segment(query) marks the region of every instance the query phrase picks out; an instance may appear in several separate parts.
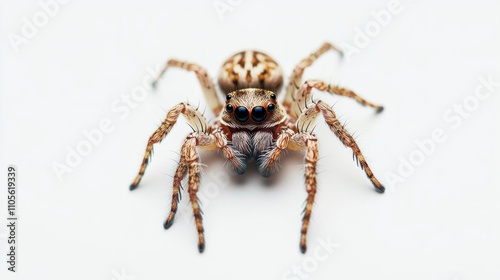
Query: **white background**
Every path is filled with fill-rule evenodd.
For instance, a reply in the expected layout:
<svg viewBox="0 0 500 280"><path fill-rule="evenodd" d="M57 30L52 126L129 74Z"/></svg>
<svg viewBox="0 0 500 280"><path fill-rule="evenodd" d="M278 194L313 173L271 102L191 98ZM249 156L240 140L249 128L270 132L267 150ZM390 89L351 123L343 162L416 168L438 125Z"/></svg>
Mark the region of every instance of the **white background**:
<svg viewBox="0 0 500 280"><path fill-rule="evenodd" d="M389 1L286 1L243 1L219 17L211 1L72 1L59 7L59 11L26 42L18 46L17 53L8 38L14 33L22 37L23 22L42 10L37 1L2 1L0 69L1 185L6 186L6 168L10 163L18 167L18 273L6 272L6 262L0 262L1 273L11 279L300 279L421 279L433 280L500 279L500 182L495 173L499 165L499 86L464 117L452 112L455 122L442 117L455 105L472 99L481 77L500 81L500 22L498 1L400 1L401 10L363 47L342 62L334 52L325 55L305 73L305 78L319 78L351 88L367 99L387 108L380 116L351 100L317 92L314 96L331 104L356 139L375 173L388 189L384 195L376 193L365 175L353 162L350 154L320 120L316 132L320 139L319 188L308 236L308 254L302 255L299 250L301 215L306 194L303 183L301 154L291 154L282 162L283 170L271 179L261 178L252 166L243 177L224 171L223 160L210 153L201 153L205 167L201 190L207 243L204 254L197 253L195 228L187 198L182 199L175 224L166 232L162 226L170 207L171 186L181 141L190 130L182 119L157 149L140 187L132 193L127 189L138 170L147 141L170 107L186 99L204 109L206 103L194 75L180 70L168 71L156 92L149 91L144 101L135 102L127 115L111 108L125 106L123 100L149 76L147 69L156 67L172 57L197 62L206 67L214 79L222 62L234 52L252 47L267 52L283 66L287 79L294 65L326 41L345 47L348 43L355 47L356 28L363 30L374 21L373 13L387 8ZM83 130L94 130L107 118L114 128L70 171L58 178L53 168L55 162L66 164L67 151L86 141ZM446 137L407 174L397 172L402 162L419 153L416 142L430 137L435 129L441 129ZM5 260L7 230L2 221L0 259ZM2 188L0 206L6 218L6 190ZM321 247L322 240L336 243L330 253ZM292 267L300 268L306 275L293 275ZM391 180L389 174L401 176L402 182Z"/></svg>

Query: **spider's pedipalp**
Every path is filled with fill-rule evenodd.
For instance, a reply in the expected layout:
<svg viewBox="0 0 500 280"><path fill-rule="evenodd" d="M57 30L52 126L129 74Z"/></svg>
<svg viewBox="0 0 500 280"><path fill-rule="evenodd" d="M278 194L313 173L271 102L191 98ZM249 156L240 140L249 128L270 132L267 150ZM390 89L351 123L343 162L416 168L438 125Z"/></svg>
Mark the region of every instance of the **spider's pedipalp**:
<svg viewBox="0 0 500 280"><path fill-rule="evenodd" d="M216 144L220 150L230 168L234 170L236 173L241 174L245 173L247 166L246 159L245 155L241 153L228 144L227 136L223 132L222 130L218 130L213 133L215 138Z"/></svg>
<svg viewBox="0 0 500 280"><path fill-rule="evenodd" d="M283 128L277 139L274 148L263 154L258 158L258 167L260 174L264 176L264 177L268 177L276 172L279 166L278 167L279 160L283 151L285 151L288 147L289 141L291 137L294 133L291 129L287 129Z"/></svg>

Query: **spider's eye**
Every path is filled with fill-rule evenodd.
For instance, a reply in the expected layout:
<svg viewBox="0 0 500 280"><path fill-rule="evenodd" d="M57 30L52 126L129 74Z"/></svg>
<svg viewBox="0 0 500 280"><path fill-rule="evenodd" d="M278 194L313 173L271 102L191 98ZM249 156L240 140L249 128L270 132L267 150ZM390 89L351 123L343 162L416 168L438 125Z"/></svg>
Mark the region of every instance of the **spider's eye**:
<svg viewBox="0 0 500 280"><path fill-rule="evenodd" d="M258 107L254 107L252 111L252 119L257 122L262 122L266 117L266 110L261 106L256 106Z"/></svg>
<svg viewBox="0 0 500 280"><path fill-rule="evenodd" d="M232 97L232 96L228 94L226 97L226 100L229 101Z"/></svg>
<svg viewBox="0 0 500 280"><path fill-rule="evenodd" d="M229 114L230 113L233 111L233 106L231 104L227 104L226 106L226 110Z"/></svg>
<svg viewBox="0 0 500 280"><path fill-rule="evenodd" d="M272 100L276 100L276 95L275 94L271 94L270 97Z"/></svg>
<svg viewBox="0 0 500 280"><path fill-rule="evenodd" d="M269 104L267 108L267 109L269 112L273 112L275 109L275 105L273 104Z"/></svg>
<svg viewBox="0 0 500 280"><path fill-rule="evenodd" d="M249 113L247 109L248 108L242 107L244 106L240 106L236 108L235 112L235 116L238 122L243 122L247 121L249 117Z"/></svg>

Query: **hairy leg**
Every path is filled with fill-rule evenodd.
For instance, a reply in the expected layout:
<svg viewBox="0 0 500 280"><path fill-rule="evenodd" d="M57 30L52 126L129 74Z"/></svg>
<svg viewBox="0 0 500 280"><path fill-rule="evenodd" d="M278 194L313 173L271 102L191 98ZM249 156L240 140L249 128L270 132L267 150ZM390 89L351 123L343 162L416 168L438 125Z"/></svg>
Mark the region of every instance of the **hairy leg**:
<svg viewBox="0 0 500 280"><path fill-rule="evenodd" d="M383 111L383 106L377 105L374 104L361 97L351 90L335 85L328 84L323 81L319 80L309 80L300 86L299 90L295 93L294 100L295 101L292 105L291 113L292 117L297 118L300 114L307 106L307 104L311 102L311 90L315 88L321 91L325 91L330 93L348 97L354 99L364 106L368 106L376 109L377 113Z"/></svg>
<svg viewBox="0 0 500 280"><path fill-rule="evenodd" d="M171 227L174 221L175 215L177 211L179 202L181 198L180 190L181 186L181 182L186 174L187 168L187 163L185 158L182 154L180 159L179 164L175 172L173 180L173 187L172 192L171 207L170 212L164 224L164 228L167 229ZM183 147L181 151L185 148Z"/></svg>
<svg viewBox="0 0 500 280"><path fill-rule="evenodd" d="M216 89L211 77L210 77L205 69L198 64L181 61L174 59L169 59L158 76L152 83L154 89L155 88L159 80L167 70L167 69L171 67L175 67L194 72L195 73L202 88L209 106L217 117L222 108L222 104L219 99Z"/></svg>
<svg viewBox="0 0 500 280"><path fill-rule="evenodd" d="M150 159L154 144L159 142L169 133L173 126L177 121L178 117L182 114L186 119L195 132L209 132L210 130L208 123L202 114L197 109L190 105L185 103L180 103L172 108L167 114L165 119L157 130L150 136L139 172L133 182L130 186L130 190L134 190L140 182L145 172L147 166Z"/></svg>
<svg viewBox="0 0 500 280"><path fill-rule="evenodd" d="M307 234L315 196L317 188L317 179L316 181L317 173L316 169L318 158L318 147L317 138L308 132L295 134L291 138L289 144L289 149L296 150L306 148L305 163L305 183L307 194L308 194L304 211L303 221L301 230L300 249L302 253L305 253L307 248Z"/></svg>
<svg viewBox="0 0 500 280"><path fill-rule="evenodd" d="M198 234L198 248L200 252L203 252L205 246L204 231L202 220L202 212L199 205L197 195L200 184L200 160L197 148L200 148L206 150L216 150L217 148L214 135L202 132L194 132L189 135L184 142L181 151L181 160L174 177L174 183L172 195L172 206L168 217L164 225L165 229L168 229L173 223L177 209L180 185L181 181L187 172L188 180L188 192L195 220L195 223Z"/></svg>
<svg viewBox="0 0 500 280"><path fill-rule="evenodd" d="M297 64L293 71L288 85L286 91L286 95L283 104L289 114L291 111L291 107L294 101L293 97L298 89L300 84L302 84L302 77L305 69L310 66L322 55L329 50L333 50L339 52L342 57L343 55L341 50L333 45L329 43L324 43L320 48Z"/></svg>
<svg viewBox="0 0 500 280"><path fill-rule="evenodd" d="M352 136L344 127L337 118L332 108L320 100L319 101L310 103L302 113L297 121L299 132L310 132L310 128L320 114L323 116L330 129L339 139L345 146L351 148L357 160L378 192L382 193L386 190L374 175L367 163L359 147Z"/></svg>
<svg viewBox="0 0 500 280"><path fill-rule="evenodd" d="M182 154L185 156L186 162L188 166L188 191L195 220L195 223L198 234L198 249L201 254L205 247L204 230L202 222L201 210L198 201L197 193L199 188L200 182L200 176L199 155L196 149L196 136L192 136L187 138L183 148Z"/></svg>

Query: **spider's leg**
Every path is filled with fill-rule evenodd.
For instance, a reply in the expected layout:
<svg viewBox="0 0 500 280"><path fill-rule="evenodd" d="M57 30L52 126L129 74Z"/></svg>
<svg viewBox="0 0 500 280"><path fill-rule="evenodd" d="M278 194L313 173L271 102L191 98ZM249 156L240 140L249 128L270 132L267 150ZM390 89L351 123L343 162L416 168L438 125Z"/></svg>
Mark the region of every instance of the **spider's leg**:
<svg viewBox="0 0 500 280"><path fill-rule="evenodd" d="M299 132L310 132L312 128L312 125L321 112L330 129L339 139L345 146L351 148L357 160L361 165L362 168L378 192L382 193L386 190L374 175L367 163L360 149L352 136L344 127L337 118L332 108L320 100L318 100L309 104L297 121Z"/></svg>
<svg viewBox="0 0 500 280"><path fill-rule="evenodd" d="M300 247L302 252L305 253L306 249L306 237L315 196L317 183L316 178L317 173L316 170L316 166L318 159L318 147L317 140L314 136L310 135L306 140L307 150L305 160L305 172L306 190L308 194L305 210L304 211L303 222L301 230L301 236Z"/></svg>
<svg viewBox="0 0 500 280"><path fill-rule="evenodd" d="M316 137L308 132L301 132L291 136L288 143L288 149L295 150L299 150L306 149L305 162L305 182L306 190L308 195L305 206L302 226L301 230L300 249L302 253L305 253L307 248L307 240L306 238L315 197L317 186L317 182L316 178L317 174L316 167L318 159L318 146Z"/></svg>
<svg viewBox="0 0 500 280"><path fill-rule="evenodd" d="M130 189L133 190L137 187L145 172L147 165L150 160L151 154L153 149L153 145L161 141L170 131L180 115L183 114L192 128L196 131L201 132L207 132L210 128L204 116L195 108L189 104L185 103L180 103L174 106L167 114L165 119L157 130L150 136L139 172L132 184L131 183Z"/></svg>
<svg viewBox="0 0 500 280"><path fill-rule="evenodd" d="M218 116L222 108L222 103L221 103L217 94L216 89L212 80L208 73L204 68L197 64L193 63L186 62L173 59L169 59L158 76L152 83L154 89L155 88L159 80L167 70L168 68L173 67L181 68L185 70L194 72L196 75L202 88L209 106L216 116Z"/></svg>
<svg viewBox="0 0 500 280"><path fill-rule="evenodd" d="M217 146L213 135L203 132L192 132L186 139L181 149L181 158L179 166L174 177L174 186L172 194L172 206L168 217L164 225L165 229L167 229L172 225L177 210L178 200L178 193L180 188L180 184L187 170L188 180L188 192L192 207L196 226L198 233L198 248L200 253L203 252L205 246L204 231L202 221L201 210L198 201L197 194L200 183L200 165L199 154L196 148L200 148L206 150L216 150Z"/></svg>
<svg viewBox="0 0 500 280"><path fill-rule="evenodd" d="M315 136L307 132L295 134L291 129L284 129L282 133L278 137L276 147L266 154L266 158L259 167L259 171L263 174L267 174L273 170L277 162L282 151L286 149L295 150L299 150L306 149L305 164L305 180L306 190L308 195L304 211L303 222L301 230L300 249L302 253L305 253L307 248L306 242L307 242L306 238L317 187L316 175L317 177L316 167L318 159L318 147L317 140Z"/></svg>
<svg viewBox="0 0 500 280"><path fill-rule="evenodd" d="M339 52L342 57L343 55L342 51L333 45L329 43L324 43L320 48L297 64L292 73L286 91L286 95L283 104L286 108L289 114L294 113L291 111L291 107L294 102L294 98L295 94L299 88L302 83L302 77L305 69L310 66L323 54L329 50L333 50Z"/></svg>
<svg viewBox="0 0 500 280"><path fill-rule="evenodd" d="M205 246L204 231L202 220L201 210L198 201L197 193L199 188L200 182L200 170L199 155L196 149L197 143L197 138L195 134L191 134L186 140L182 148L182 154L184 155L186 162L188 166L188 191L195 220L195 224L197 229L198 235L198 249L200 253L204 251Z"/></svg>
<svg viewBox="0 0 500 280"><path fill-rule="evenodd" d="M295 94L294 98L295 102L293 103L291 112L296 113L304 110L306 106L311 100L311 91L313 87L321 91L326 91L332 94L336 94L354 99L358 102L364 106L368 106L376 109L377 113L381 112L383 110L383 106L377 105L370 102L361 97L351 90L336 85L328 84L323 81L319 80L308 80L303 84L301 85L299 89Z"/></svg>
<svg viewBox="0 0 500 280"><path fill-rule="evenodd" d="M171 203L171 207L170 212L164 224L164 228L167 229L171 227L173 223L178 207L178 204L181 198L180 191L182 181L186 174L187 169L187 165L185 157L181 153L179 164L175 172L173 180L172 198Z"/></svg>

